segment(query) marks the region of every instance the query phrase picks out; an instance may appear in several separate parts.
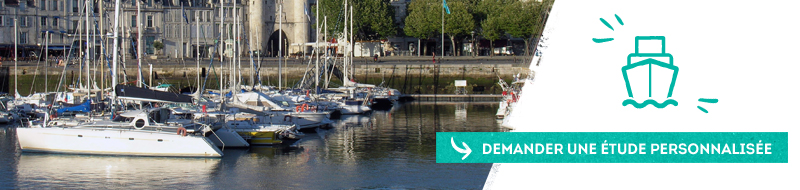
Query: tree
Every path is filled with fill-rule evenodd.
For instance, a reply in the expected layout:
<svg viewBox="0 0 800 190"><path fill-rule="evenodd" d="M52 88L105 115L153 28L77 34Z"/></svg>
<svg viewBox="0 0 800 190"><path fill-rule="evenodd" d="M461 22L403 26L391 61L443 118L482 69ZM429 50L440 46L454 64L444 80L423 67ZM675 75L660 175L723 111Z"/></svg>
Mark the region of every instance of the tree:
<svg viewBox="0 0 800 190"><path fill-rule="evenodd" d="M479 9L476 10L476 16L480 21L480 32L482 36L490 41L490 55L494 55L493 47L493 41L501 38L505 33L504 29L507 23L506 19L511 16L505 10L509 8L509 4L520 0L484 0L478 3Z"/></svg>
<svg viewBox="0 0 800 190"><path fill-rule="evenodd" d="M357 1L353 9L357 10L354 14L355 19L354 23L354 27L358 33L359 39L373 40L382 39L397 35L397 26L395 23L394 14L394 10L389 1L390 0L363 0L361 1Z"/></svg>
<svg viewBox="0 0 800 190"><path fill-rule="evenodd" d="M538 11L536 11L538 6L532 1L517 1L508 5L505 10L502 17L505 22L501 28L512 37L516 37L523 38L525 45L525 55L530 55L529 52L531 36L538 30L537 19L536 19Z"/></svg>
<svg viewBox="0 0 800 190"><path fill-rule="evenodd" d="M440 10L435 8L441 8L441 5L437 6L435 0L415 0L410 3L408 7L408 14L404 21L405 23L404 31L406 35L420 39L428 39L440 30L440 23L439 18ZM437 13L439 14L432 14Z"/></svg>
<svg viewBox="0 0 800 190"><path fill-rule="evenodd" d="M441 21L442 7L442 0L416 0L411 2L408 8L408 15L406 18L404 31L406 35L422 39L428 39L432 37L436 34L441 34L442 20ZM448 5L451 13L444 15L444 33L450 37L451 41L453 55L456 55L456 39L469 34L475 29L475 24L474 17L472 13L474 6L473 0L449 0Z"/></svg>
<svg viewBox="0 0 800 190"><path fill-rule="evenodd" d="M156 53L159 53L161 50L162 49L164 48L164 44L162 42L158 41L154 41L153 43L153 47L156 49Z"/></svg>
<svg viewBox="0 0 800 190"><path fill-rule="evenodd" d="M462 37L468 34L475 29L475 22L473 16L471 12L473 8L468 2L456 1L447 2L452 14L445 14L445 29L444 33L448 34L451 40L452 48L452 55L456 55L456 46L455 42L457 37ZM439 7L441 8L441 4Z"/></svg>
<svg viewBox="0 0 800 190"><path fill-rule="evenodd" d="M501 35L505 33L502 30L502 22L499 17L494 17L490 16L485 20L481 23L481 32L482 36L490 41L490 55L494 55L493 45L493 41L496 40L500 39Z"/></svg>
<svg viewBox="0 0 800 190"><path fill-rule="evenodd" d="M363 40L375 40L394 36L398 33L394 18L394 10L389 1L390 0L348 0L348 6L353 6L353 27L355 31L355 38ZM334 35L342 33L345 25L345 16L349 16L346 19L350 19L349 15L344 13L344 0L325 0L320 2L320 23L322 23L326 15L328 27L324 29L330 34ZM312 10L316 13L318 11L315 5Z"/></svg>

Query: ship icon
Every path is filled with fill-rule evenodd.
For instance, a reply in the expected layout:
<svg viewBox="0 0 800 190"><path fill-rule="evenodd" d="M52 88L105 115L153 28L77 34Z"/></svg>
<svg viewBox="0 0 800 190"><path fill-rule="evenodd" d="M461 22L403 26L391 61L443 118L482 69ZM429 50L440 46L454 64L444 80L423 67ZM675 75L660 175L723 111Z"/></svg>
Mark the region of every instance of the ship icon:
<svg viewBox="0 0 800 190"><path fill-rule="evenodd" d="M679 104L673 99L669 99L673 96L673 92L678 74L679 68L673 64L673 56L665 51L665 36L635 36L636 46L635 53L629 54L627 58L627 65L623 66L621 70L626 84L628 99L623 101L623 106L631 105L640 109L648 105L652 105L660 109L670 105L676 106Z"/></svg>

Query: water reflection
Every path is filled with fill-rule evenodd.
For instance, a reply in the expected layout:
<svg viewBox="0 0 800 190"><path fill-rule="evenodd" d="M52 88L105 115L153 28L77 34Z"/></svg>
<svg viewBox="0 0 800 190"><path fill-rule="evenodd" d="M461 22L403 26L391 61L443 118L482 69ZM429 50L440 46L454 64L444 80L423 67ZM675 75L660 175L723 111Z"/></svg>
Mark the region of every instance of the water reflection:
<svg viewBox="0 0 800 190"><path fill-rule="evenodd" d="M21 155L17 167L17 174L18 188L32 189L47 188L82 188L96 189L114 187L139 188L147 188L155 186L162 188L181 188L190 187L208 188L207 182L210 178L212 172L218 170L220 159L176 158L126 157L66 155L27 153Z"/></svg>
<svg viewBox="0 0 800 190"><path fill-rule="evenodd" d="M19 154L13 126L0 129L0 167L0 187L21 188L117 188L122 187L145 188L200 188L267 189L331 189L354 188L458 188L480 188L492 164L435 164L435 132L502 131L493 118L498 105L457 103L449 104L430 104L412 103L396 107L388 111L376 111L369 115L347 115L336 121L332 128L306 132L306 137L289 145L252 147L245 149L225 149L223 159L92 156L49 154Z"/></svg>

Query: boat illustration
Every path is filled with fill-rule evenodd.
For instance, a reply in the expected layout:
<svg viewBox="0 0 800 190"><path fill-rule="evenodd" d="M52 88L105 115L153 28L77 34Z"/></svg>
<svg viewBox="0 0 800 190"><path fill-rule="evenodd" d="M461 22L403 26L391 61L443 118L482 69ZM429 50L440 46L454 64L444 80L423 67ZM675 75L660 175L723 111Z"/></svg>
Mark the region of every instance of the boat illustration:
<svg viewBox="0 0 800 190"><path fill-rule="evenodd" d="M679 68L673 64L673 56L665 51L665 36L638 36L635 38L636 44L636 52L628 55L627 60L627 65L623 66L621 70L626 84L628 99L623 102L623 106L632 105L637 108L642 108L648 105L652 105L658 108L663 108L669 105L677 106L677 101L670 99L672 97Z"/></svg>

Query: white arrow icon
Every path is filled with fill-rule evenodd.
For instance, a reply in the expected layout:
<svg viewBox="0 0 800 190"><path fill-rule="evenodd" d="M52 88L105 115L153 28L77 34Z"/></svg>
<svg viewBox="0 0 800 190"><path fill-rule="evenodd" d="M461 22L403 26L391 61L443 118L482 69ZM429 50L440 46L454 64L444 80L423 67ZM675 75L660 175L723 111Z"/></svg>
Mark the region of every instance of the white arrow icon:
<svg viewBox="0 0 800 190"><path fill-rule="evenodd" d="M463 161L471 152L471 149L469 148L465 142L462 142L463 146L464 144L465 149L460 149L462 148L458 147L454 141L453 137L451 137L451 143L453 147L457 152L461 153L465 153L465 154L462 158Z"/></svg>

